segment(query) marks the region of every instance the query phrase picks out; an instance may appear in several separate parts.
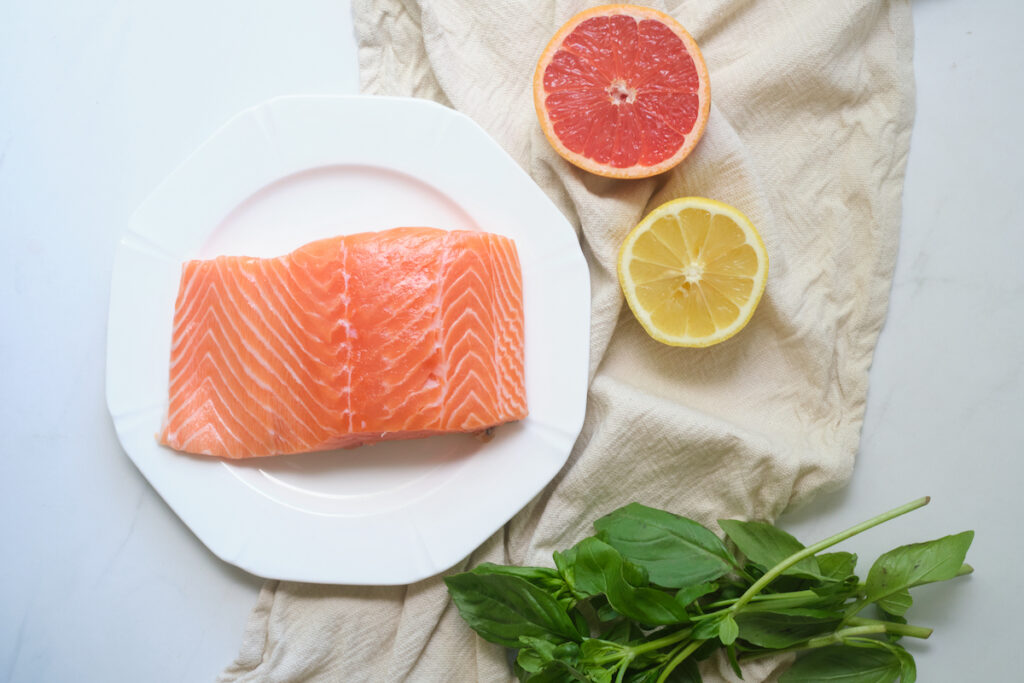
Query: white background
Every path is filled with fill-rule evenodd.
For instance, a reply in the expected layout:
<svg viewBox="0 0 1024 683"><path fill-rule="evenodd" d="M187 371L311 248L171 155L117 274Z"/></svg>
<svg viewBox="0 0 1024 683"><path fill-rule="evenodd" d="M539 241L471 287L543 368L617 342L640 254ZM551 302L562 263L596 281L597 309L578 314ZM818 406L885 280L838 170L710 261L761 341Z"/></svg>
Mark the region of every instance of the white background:
<svg viewBox="0 0 1024 683"><path fill-rule="evenodd" d="M342 0L133 3L122 0L59 3L35 0L0 0L0 489L0 679L20 681L208 681L232 659L261 581L217 560L182 525L136 471L118 446L103 400L106 311L114 246L132 211L166 174L233 113L278 94L356 92L356 58L348 3ZM932 505L849 544L867 560L892 546L970 528L978 531L969 559L978 572L956 583L919 589L911 621L937 628L932 640L915 645L921 681L1024 681L1021 569L1024 556L1018 500L1024 472L1024 231L1021 218L1024 87L1024 54L1018 45L1024 5L1014 0L913 0L918 107L906 185L904 225L889 315L875 358L861 453L851 485L781 520L807 542L923 494L934 496Z"/></svg>

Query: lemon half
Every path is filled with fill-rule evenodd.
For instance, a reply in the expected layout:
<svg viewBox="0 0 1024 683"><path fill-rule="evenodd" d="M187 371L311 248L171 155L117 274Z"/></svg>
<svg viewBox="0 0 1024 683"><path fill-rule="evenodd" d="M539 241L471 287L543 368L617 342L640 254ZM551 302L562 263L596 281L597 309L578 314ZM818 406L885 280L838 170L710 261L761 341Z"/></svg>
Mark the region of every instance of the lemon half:
<svg viewBox="0 0 1024 683"><path fill-rule="evenodd" d="M661 205L644 218L627 236L620 248L618 263L619 280L627 302L644 329L656 340L673 346L704 347L719 343L733 336L748 323L763 294L768 273L768 255L761 237L748 218L731 205L701 197L684 197Z"/></svg>

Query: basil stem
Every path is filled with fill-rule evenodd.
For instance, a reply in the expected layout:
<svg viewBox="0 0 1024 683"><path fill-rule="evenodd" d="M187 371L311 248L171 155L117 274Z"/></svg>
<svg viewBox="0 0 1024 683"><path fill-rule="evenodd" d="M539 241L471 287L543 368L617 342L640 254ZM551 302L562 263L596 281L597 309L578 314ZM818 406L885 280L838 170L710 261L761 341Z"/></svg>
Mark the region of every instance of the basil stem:
<svg viewBox="0 0 1024 683"><path fill-rule="evenodd" d="M903 515L926 505L930 502L930 497L926 496L886 512L854 526L808 547L790 556L771 569L752 585L747 590L732 606L729 611L734 613L738 611L787 569L804 559L860 533L897 517Z"/></svg>

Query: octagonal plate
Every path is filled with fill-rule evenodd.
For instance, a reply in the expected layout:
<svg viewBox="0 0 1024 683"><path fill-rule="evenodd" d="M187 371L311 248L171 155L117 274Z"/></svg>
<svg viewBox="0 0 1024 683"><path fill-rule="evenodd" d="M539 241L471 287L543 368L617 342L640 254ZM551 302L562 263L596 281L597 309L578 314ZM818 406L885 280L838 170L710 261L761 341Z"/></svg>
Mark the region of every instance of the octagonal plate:
<svg viewBox="0 0 1024 683"><path fill-rule="evenodd" d="M203 543L220 558L260 576L321 583L404 584L430 576L455 564L493 533L544 487L564 464L582 424L585 409L589 340L589 274L572 227L526 173L470 118L429 101L400 98L350 97L283 97L244 111L229 121L163 182L135 213L119 245L114 265L108 326L107 401L122 446L147 479ZM352 450L234 461L182 454L158 445L155 439L166 409L172 317L182 261L225 254L275 256L322 237L410 225L483 230L515 238L523 269L528 419L501 427L486 445L465 434L383 443Z"/></svg>

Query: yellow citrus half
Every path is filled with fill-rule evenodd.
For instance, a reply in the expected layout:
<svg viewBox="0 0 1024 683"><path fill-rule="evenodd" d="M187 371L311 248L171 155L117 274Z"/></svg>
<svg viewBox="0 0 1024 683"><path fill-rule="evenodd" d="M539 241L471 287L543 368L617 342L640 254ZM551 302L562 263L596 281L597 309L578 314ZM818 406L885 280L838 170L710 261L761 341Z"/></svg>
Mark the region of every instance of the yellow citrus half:
<svg viewBox="0 0 1024 683"><path fill-rule="evenodd" d="M706 347L730 338L746 325L760 300L766 284L768 257L763 241L750 220L734 207L714 200L700 197L686 197L667 202L650 213L628 234L620 249L618 264L619 280L627 302L641 325L654 339L673 346Z"/></svg>

